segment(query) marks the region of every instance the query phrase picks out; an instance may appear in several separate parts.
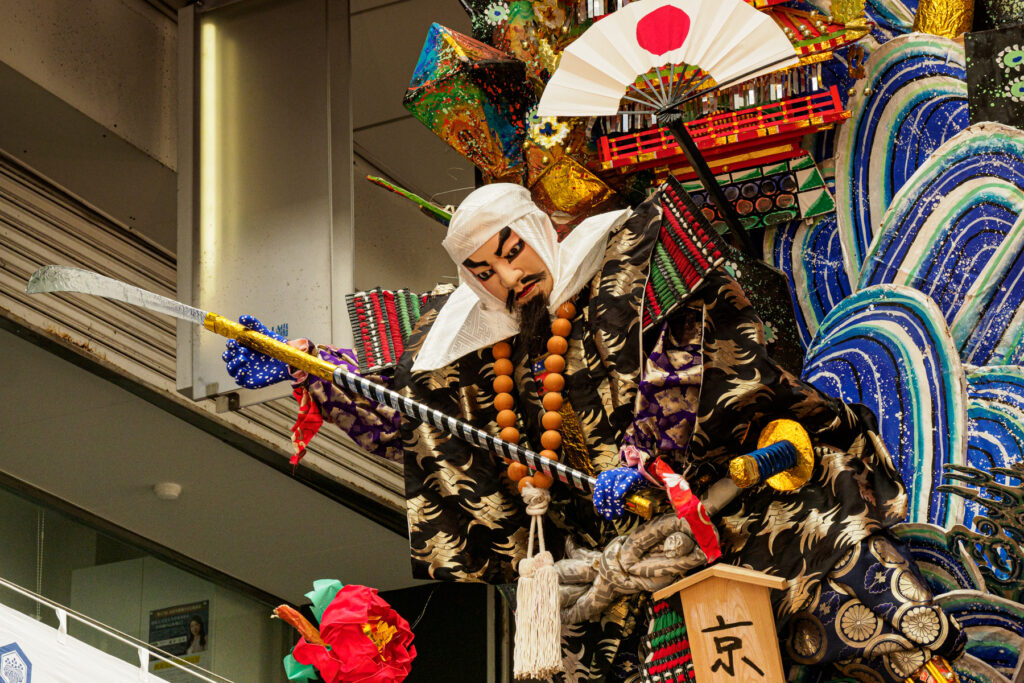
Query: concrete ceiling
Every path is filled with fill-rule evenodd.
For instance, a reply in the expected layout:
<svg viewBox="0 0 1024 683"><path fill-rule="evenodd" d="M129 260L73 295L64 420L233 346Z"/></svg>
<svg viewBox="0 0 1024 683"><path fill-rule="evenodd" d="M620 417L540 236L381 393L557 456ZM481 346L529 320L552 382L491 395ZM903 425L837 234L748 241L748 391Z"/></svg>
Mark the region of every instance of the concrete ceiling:
<svg viewBox="0 0 1024 683"><path fill-rule="evenodd" d="M354 141L357 153L370 163L413 191L444 204L457 204L474 185L473 165L451 149L411 115L401 104L430 25L435 22L467 34L471 33L469 18L456 0L400 0L393 2L378 0L353 0L351 17L353 114Z"/></svg>
<svg viewBox="0 0 1024 683"><path fill-rule="evenodd" d="M0 468L9 475L164 547L169 548L272 595L301 604L314 578L334 578L387 590L411 585L407 540L371 522L343 506L138 397L6 331L0 330L0 404L3 408ZM179 500L158 500L152 489L157 482L173 481L183 486Z"/></svg>

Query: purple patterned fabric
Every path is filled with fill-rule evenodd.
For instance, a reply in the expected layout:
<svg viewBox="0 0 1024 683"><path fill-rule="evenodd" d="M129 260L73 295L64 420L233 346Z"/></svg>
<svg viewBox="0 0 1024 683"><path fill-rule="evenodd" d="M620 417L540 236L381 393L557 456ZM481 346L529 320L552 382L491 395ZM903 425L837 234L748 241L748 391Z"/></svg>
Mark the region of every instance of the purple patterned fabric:
<svg viewBox="0 0 1024 683"><path fill-rule="evenodd" d="M324 421L335 424L363 449L375 455L397 462L403 461L403 448L399 430L401 415L398 411L355 394L350 393L335 386L329 381L297 371L292 374L295 386L305 386L319 408ZM358 364L353 351L322 345L315 347L321 359L340 366L358 374ZM369 377L386 385L385 378ZM311 345L307 345L306 351L311 352Z"/></svg>
<svg viewBox="0 0 1024 683"><path fill-rule="evenodd" d="M627 430L622 445L624 451L631 446L641 452L644 463L660 455L668 455L682 451L687 447L695 423L702 376L702 358L699 325L687 326L678 337L664 324L650 354L646 360L644 372L638 388L636 416Z"/></svg>

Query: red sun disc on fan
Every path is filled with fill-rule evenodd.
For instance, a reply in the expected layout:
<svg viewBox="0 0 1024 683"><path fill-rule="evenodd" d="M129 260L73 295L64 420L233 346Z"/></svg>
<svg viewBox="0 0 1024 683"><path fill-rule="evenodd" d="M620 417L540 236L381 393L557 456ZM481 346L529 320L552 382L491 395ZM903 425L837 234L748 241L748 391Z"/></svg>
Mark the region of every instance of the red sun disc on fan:
<svg viewBox="0 0 1024 683"><path fill-rule="evenodd" d="M691 24L690 15L675 6L667 5L659 8L642 17L636 24L636 36L638 44L646 50L656 55L661 55L681 47L688 36Z"/></svg>

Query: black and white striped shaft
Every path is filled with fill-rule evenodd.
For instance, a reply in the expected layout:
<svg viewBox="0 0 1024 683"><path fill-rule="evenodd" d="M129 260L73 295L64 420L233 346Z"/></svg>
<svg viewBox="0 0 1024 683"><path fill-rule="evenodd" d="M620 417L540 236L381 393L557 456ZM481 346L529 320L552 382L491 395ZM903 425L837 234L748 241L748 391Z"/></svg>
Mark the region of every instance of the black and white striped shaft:
<svg viewBox="0 0 1024 683"><path fill-rule="evenodd" d="M473 426L466 422L407 398L396 392L364 378L339 366L334 372L334 384L346 388L371 400L390 406L410 418L424 422L467 442L478 446L498 455L523 464L533 470L541 471L566 484L586 494L592 494L596 479L557 461L542 457L538 453L503 440Z"/></svg>
<svg viewBox="0 0 1024 683"><path fill-rule="evenodd" d="M95 295L120 301L202 325L219 334L238 339L244 345L287 362L292 360L282 354L298 352L273 339L254 332L215 314L195 308L128 284L92 272L66 266L50 265L38 270L31 276L26 291L31 294L49 292L73 292ZM335 384L398 410L410 418L423 421L457 437L550 476L586 494L592 494L596 479L556 461L541 457L538 453L504 441L466 423L415 401L339 367L332 367ZM315 370L308 370L320 376L327 376ZM266 342L254 346L255 341Z"/></svg>

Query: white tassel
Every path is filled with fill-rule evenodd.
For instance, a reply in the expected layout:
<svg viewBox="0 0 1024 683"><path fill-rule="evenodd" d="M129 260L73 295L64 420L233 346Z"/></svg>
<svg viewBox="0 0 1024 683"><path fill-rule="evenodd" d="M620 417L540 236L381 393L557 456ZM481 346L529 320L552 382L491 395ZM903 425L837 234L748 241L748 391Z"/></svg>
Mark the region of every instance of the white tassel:
<svg viewBox="0 0 1024 683"><path fill-rule="evenodd" d="M516 633L514 656L514 674L516 679L531 678L547 678L563 670L560 645L561 621L559 608L558 577L551 554L545 548L541 518L546 512L550 496L548 490L525 486L522 493L531 520L527 556L519 564L520 577L517 590ZM533 555L535 534L538 540L539 552Z"/></svg>

